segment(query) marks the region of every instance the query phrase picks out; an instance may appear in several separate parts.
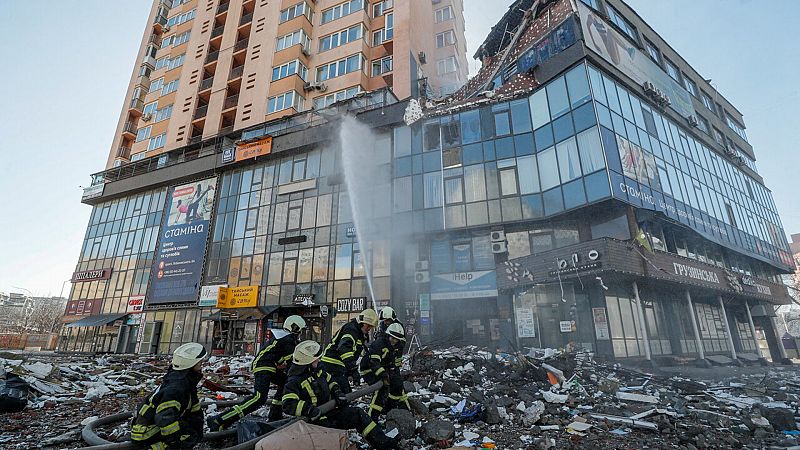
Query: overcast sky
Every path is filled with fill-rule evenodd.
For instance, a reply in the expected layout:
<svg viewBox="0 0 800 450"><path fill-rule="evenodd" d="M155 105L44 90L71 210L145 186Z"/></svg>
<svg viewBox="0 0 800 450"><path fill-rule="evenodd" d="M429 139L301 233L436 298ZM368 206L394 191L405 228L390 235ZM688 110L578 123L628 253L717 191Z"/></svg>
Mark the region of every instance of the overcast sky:
<svg viewBox="0 0 800 450"><path fill-rule="evenodd" d="M0 56L7 66L0 72L0 152L2 163L0 185L0 292L32 292L38 295L58 295L75 268L91 207L80 204L81 186L87 186L90 174L103 169L151 2L147 0L102 1L0 0L0 16L13 18L0 27ZM797 159L795 155L796 133L800 120L796 74L800 72L800 47L791 32L800 13L800 0L672 0L668 1L628 0L631 5L704 76L713 79L719 90L744 113L749 138L755 149L759 170L774 194L787 234L800 231L800 204L794 200ZM470 58L493 24L503 15L510 0L464 0L470 73L480 66Z"/></svg>

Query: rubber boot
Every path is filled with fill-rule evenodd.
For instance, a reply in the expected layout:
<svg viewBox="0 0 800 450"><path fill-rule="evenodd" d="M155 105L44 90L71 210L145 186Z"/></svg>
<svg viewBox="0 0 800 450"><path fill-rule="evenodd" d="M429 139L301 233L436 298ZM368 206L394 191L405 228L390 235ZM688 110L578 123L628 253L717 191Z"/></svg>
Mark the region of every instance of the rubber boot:
<svg viewBox="0 0 800 450"><path fill-rule="evenodd" d="M283 419L283 415L282 406L273 404L270 408L268 419L270 422L279 420Z"/></svg>
<svg viewBox="0 0 800 450"><path fill-rule="evenodd" d="M390 438L385 434L383 430L376 427L365 439L377 450L387 450L396 449L400 443L399 436L394 438Z"/></svg>

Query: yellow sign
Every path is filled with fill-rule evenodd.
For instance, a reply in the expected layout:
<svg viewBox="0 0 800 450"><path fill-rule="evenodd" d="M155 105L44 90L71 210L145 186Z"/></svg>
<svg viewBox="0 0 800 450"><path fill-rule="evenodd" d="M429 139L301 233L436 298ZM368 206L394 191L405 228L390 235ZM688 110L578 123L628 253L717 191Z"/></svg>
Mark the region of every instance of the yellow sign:
<svg viewBox="0 0 800 450"><path fill-rule="evenodd" d="M236 148L235 161L242 161L248 159L266 155L271 154L272 144L272 136L268 136L257 141L239 145Z"/></svg>
<svg viewBox="0 0 800 450"><path fill-rule="evenodd" d="M258 290L259 286L251 286L220 288L217 304L217 308L235 308L256 307L258 303Z"/></svg>

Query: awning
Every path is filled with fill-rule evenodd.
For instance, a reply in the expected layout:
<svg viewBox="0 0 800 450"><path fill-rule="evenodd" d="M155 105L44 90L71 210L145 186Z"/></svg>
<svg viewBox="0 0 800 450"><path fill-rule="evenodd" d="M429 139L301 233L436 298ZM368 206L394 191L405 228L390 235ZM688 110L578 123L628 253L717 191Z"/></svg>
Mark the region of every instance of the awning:
<svg viewBox="0 0 800 450"><path fill-rule="evenodd" d="M258 306L255 308L247 308L225 309L224 313L231 317L223 317L223 309L203 318L203 320L212 320L216 321L221 319L230 320L244 320L257 318L254 313L257 312L264 316L267 316L273 313L283 306L277 305L270 305L266 306Z"/></svg>
<svg viewBox="0 0 800 450"><path fill-rule="evenodd" d="M270 315L282 307L279 305L269 305L267 306L259 306L257 307L260 312L265 316Z"/></svg>
<svg viewBox="0 0 800 450"><path fill-rule="evenodd" d="M104 314L88 316L71 323L64 325L67 327L92 327L108 325L122 318L128 314L126 313L114 313L112 314Z"/></svg>

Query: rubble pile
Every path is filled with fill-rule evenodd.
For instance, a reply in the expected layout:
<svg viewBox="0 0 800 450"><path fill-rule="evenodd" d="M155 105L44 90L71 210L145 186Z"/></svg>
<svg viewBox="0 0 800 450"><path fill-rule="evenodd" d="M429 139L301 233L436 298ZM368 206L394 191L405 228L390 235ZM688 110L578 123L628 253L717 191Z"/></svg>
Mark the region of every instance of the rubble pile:
<svg viewBox="0 0 800 450"><path fill-rule="evenodd" d="M496 354L468 347L443 350L425 349L414 355L406 387L416 418L399 412L387 419L387 429L398 428L410 448L506 448L510 449L587 448L783 448L800 445L796 416L800 407L800 373L794 368L725 368L730 377L705 382L662 373L651 373L595 362L588 353L568 353L549 349L532 351L525 355Z"/></svg>

